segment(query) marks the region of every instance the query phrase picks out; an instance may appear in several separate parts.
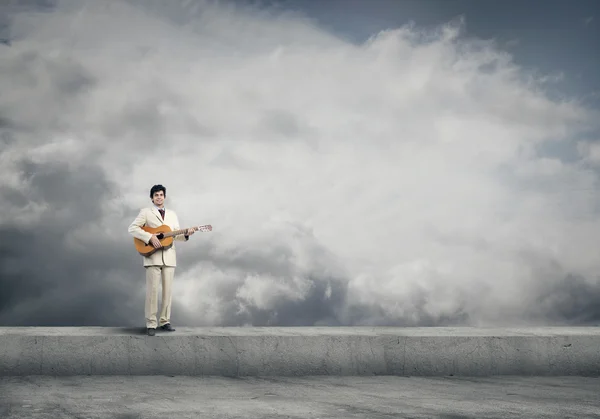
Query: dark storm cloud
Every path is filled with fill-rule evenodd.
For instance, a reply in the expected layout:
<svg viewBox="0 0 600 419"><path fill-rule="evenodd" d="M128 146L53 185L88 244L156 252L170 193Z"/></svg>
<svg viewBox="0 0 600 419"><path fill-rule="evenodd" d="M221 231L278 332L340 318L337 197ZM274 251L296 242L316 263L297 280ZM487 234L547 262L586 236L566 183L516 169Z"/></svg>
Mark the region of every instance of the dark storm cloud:
<svg viewBox="0 0 600 419"><path fill-rule="evenodd" d="M0 315L4 324L54 325L75 324L94 324L98 322L117 323L128 317L127 302L133 291L130 283L123 281L121 291L105 278L109 271L128 269L124 248L111 250L106 236L102 235L86 240L83 246L69 246L68 239L78 229L96 223L102 215L101 202L110 196L113 187L106 182L102 171L88 165L72 170L58 164L38 164L25 160L21 165L23 171L29 179L27 192L11 189L3 191L4 205L22 208L31 203L45 204L48 208L39 215L39 221L16 227L5 224L0 228L0 234L14 237L9 246L5 241L1 245L0 286L3 291L0 297Z"/></svg>
<svg viewBox="0 0 600 419"><path fill-rule="evenodd" d="M139 293L141 281L141 267L131 263L131 243L112 239L111 235L118 235L128 220L115 218L110 224L114 230L98 233L92 229L92 235L74 245L72 241L77 230L98 224L104 215L102 204L106 199L112 199L116 186L107 181L102 171L92 165L84 164L72 170L57 163L39 164L24 160L20 165L28 180L27 192L6 188L2 192L4 209L10 206L23 208L32 203L45 204L46 208L39 216L39 221L17 226L4 222L0 227L0 235L12 238L0 244L0 323L4 325L139 325L142 320L139 309L144 297Z"/></svg>
<svg viewBox="0 0 600 419"><path fill-rule="evenodd" d="M81 120L72 116L81 113L87 93L94 85L94 76L73 58L61 56L51 56L40 51L23 51L13 47L0 47L0 89L2 96L0 103L0 115L5 127L14 131L35 134L31 139L37 142L44 142L53 133L70 129L81 124Z"/></svg>
<svg viewBox="0 0 600 419"><path fill-rule="evenodd" d="M579 275L569 275L565 278L540 288L538 296L531 306L529 315L540 322L551 322L557 324L564 324L574 326L580 326L584 325L591 326L600 324L600 286Z"/></svg>
<svg viewBox="0 0 600 419"><path fill-rule="evenodd" d="M46 25L51 23L38 15L26 15L27 12L52 12L57 2L30 1L0 6L3 35L10 36L10 45L0 46L0 155L4 154L3 181L0 187L0 210L4 215L32 213L25 224L4 219L0 226L0 233L14 238L9 243L4 241L0 246L0 325L142 325L145 282L140 256L136 254L126 229L138 210L121 205L118 209L107 209L106 202L118 200L122 185L108 180L103 168L97 164L99 157L110 148L98 142L88 143L87 136L129 137L129 144L123 144L124 153L142 145L156 144L165 139L164 118L157 109L161 100L176 103L178 99L159 83L149 84L145 97L133 97L121 106L102 114L99 120L90 119L90 96L100 85L98 69L85 63L73 49L45 49L34 43L26 43L27 33L23 26L11 27L25 15ZM81 153L73 152L64 141L68 135L78 145L83 144ZM34 149L36 145L43 147L55 143L54 155ZM8 182L9 177L18 177L17 184ZM27 156L35 150L36 158Z"/></svg>
<svg viewBox="0 0 600 419"><path fill-rule="evenodd" d="M103 215L101 205L117 188L106 181L103 171L87 160L73 169L62 160L39 163L22 157L33 144L50 143L50 137L80 124L80 117L76 117L87 92L94 87L94 76L71 56L56 56L40 50L13 46L0 48L0 86L3 97L0 101L1 137L7 147L0 151L17 151L11 162L27 188L21 189L3 184L0 192L3 198L0 208L6 215L12 208L23 209L35 203L46 206L37 219L24 225L13 226L9 221L0 227L2 233L15 237L9 247L3 242L0 261L0 286L3 291L0 300L0 315L2 324L53 325L86 324L118 324L129 318L127 304L130 298L126 294L132 292L131 283L124 281L120 290L107 279L107 273L127 267L121 252L111 248L106 236L99 236L82 247L68 245L68 237L79 228L96 224ZM18 7L8 8L13 13L31 10L50 11L54 2L21 2Z"/></svg>

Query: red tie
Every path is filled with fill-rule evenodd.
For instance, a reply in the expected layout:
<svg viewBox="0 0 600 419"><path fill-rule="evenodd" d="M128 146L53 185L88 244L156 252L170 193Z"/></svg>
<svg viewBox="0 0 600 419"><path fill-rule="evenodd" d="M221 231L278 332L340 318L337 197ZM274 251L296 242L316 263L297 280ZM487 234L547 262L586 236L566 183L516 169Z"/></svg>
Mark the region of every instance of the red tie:
<svg viewBox="0 0 600 419"><path fill-rule="evenodd" d="M161 214L163 220L164 220L165 210L163 209L159 209L159 211Z"/></svg>

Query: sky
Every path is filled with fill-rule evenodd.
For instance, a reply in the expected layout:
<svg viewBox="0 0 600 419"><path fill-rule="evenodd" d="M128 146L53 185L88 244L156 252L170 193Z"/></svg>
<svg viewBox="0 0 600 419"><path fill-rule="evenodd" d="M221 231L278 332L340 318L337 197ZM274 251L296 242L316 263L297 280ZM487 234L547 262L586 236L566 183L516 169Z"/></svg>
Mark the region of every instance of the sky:
<svg viewBox="0 0 600 419"><path fill-rule="evenodd" d="M600 106L600 59L597 52L600 48L600 4L595 0L539 0L524 1L516 0L492 1L462 0L334 0L320 1L298 0L283 0L264 3L278 7L305 13L324 27L336 32L351 42L363 42L375 33L411 23L420 27L431 28L455 20L463 20L463 31L466 36L492 40L503 50L511 54L514 60L529 71L559 79L548 93L557 97L561 95L575 95L587 105Z"/></svg>
<svg viewBox="0 0 600 419"><path fill-rule="evenodd" d="M598 6L591 2L516 4L467 1L328 2L122 1L35 1L3 3L0 13L0 235L0 326L144 326L145 272L127 229L141 207L150 206L149 190L155 183L167 186L167 207L176 211L183 227L212 224L213 232L195 234L189 242L177 244L178 264L174 285L172 319L174 326L478 326L587 325L600 323L600 236L599 201L600 132L598 100Z"/></svg>

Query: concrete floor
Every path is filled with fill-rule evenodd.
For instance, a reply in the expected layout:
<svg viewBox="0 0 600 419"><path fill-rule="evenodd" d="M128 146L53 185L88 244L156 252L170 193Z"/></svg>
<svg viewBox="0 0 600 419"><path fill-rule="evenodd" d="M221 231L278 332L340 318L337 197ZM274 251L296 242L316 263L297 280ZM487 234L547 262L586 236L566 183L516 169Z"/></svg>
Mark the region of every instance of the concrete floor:
<svg viewBox="0 0 600 419"><path fill-rule="evenodd" d="M385 377L335 377L329 376L301 378L226 378L150 376L144 377L45 377L0 377L0 418L21 419L51 418L56 419L114 418L123 419L164 418L371 418L427 418L450 419L521 418L600 419L600 378L558 377L437 378Z"/></svg>

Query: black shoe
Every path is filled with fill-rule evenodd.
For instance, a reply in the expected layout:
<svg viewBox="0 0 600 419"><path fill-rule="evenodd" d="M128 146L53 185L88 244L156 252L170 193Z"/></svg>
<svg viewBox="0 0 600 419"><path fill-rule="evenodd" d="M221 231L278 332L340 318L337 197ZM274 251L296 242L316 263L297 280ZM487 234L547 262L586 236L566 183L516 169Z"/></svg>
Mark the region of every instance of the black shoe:
<svg viewBox="0 0 600 419"><path fill-rule="evenodd" d="M177 329L172 328L171 324L169 323L159 327L161 328L161 329L166 331L173 332Z"/></svg>
<svg viewBox="0 0 600 419"><path fill-rule="evenodd" d="M155 336L155 333L156 329L154 328L147 328L147 334L150 336Z"/></svg>

